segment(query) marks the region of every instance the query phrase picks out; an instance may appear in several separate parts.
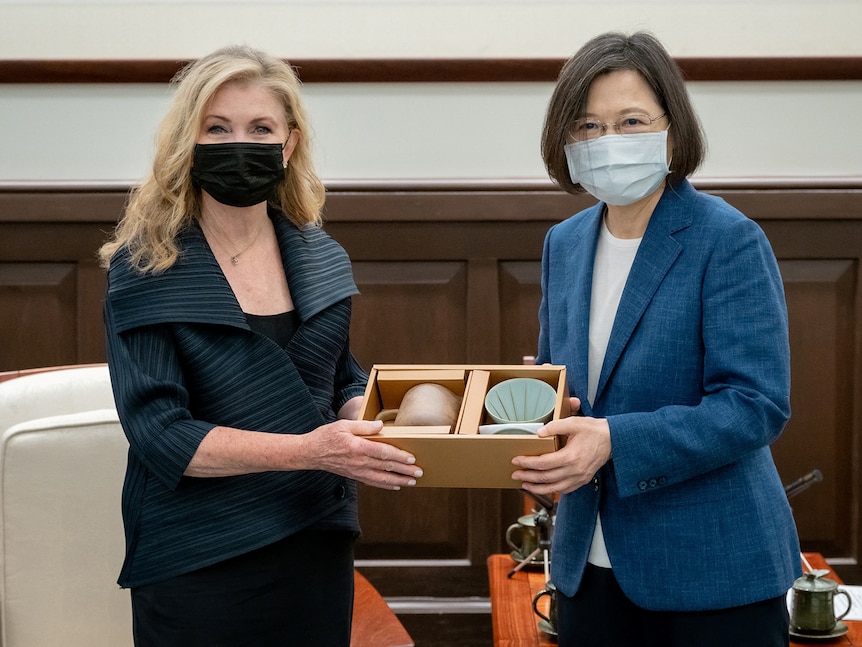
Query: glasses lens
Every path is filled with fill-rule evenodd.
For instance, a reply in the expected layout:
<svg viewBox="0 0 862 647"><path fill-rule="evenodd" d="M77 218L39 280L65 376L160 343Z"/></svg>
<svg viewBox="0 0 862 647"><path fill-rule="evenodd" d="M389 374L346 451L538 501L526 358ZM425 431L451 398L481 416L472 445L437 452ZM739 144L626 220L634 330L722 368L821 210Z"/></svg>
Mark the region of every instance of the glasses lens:
<svg viewBox="0 0 862 647"><path fill-rule="evenodd" d="M647 115L629 115L620 120L617 124L617 130L622 134L635 134L647 132L650 130L651 124L651 118Z"/></svg>
<svg viewBox="0 0 862 647"><path fill-rule="evenodd" d="M572 133L572 138L576 141L582 141L597 138L603 133L603 126L601 122L591 119L579 119L575 121Z"/></svg>

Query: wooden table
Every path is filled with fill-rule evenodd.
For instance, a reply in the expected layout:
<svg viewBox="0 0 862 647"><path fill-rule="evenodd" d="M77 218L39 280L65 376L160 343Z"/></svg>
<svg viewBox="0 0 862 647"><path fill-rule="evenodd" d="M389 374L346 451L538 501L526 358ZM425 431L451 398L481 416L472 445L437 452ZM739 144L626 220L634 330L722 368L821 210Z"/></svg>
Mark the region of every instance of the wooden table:
<svg viewBox="0 0 862 647"><path fill-rule="evenodd" d="M532 598L544 588L544 571L531 567L519 571L511 578L506 577L516 564L509 554L490 555L487 562L489 574L494 643L495 647L554 647L553 639L538 628L538 618L532 610ZM848 647L862 647L862 621L846 621L850 632L835 640L804 643L791 642L791 647L802 647L813 644ZM830 569L829 577L839 583L843 583L839 576L832 570L820 554L806 552L805 556L813 569ZM547 603L548 597L544 595L539 605ZM547 613L546 607L539 609Z"/></svg>
<svg viewBox="0 0 862 647"><path fill-rule="evenodd" d="M510 579L506 576L517 565L509 554L499 554L488 557L488 565L491 601L492 605L492 624L495 647L551 647L556 644L551 641L550 637L538 628L538 619L532 608L532 598L544 588L544 571L531 566L519 571ZM542 596L540 610L547 614L548 596Z"/></svg>

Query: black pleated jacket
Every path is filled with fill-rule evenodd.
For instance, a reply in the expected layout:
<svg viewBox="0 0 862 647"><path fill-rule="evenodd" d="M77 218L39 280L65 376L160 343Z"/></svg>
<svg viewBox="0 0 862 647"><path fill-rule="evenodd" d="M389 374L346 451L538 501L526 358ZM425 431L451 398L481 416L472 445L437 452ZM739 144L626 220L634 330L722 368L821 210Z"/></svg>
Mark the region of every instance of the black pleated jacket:
<svg viewBox="0 0 862 647"><path fill-rule="evenodd" d="M347 252L319 228L297 228L278 212L271 212L293 301L301 323L286 350L268 338L253 332L198 226L189 227L179 238L181 256L174 266L160 274L143 274L131 267L127 252L119 251L110 265L105 313L108 360L118 413L130 445L122 502L126 539L126 556L119 579L120 586L133 587L163 580L256 549L313 525L333 525L358 531L355 484L347 478L319 471L269 472L221 478L193 478L182 475L203 437L216 425L267 432L301 434L333 420L344 402L364 392L367 375L349 355L350 297L357 293Z"/></svg>

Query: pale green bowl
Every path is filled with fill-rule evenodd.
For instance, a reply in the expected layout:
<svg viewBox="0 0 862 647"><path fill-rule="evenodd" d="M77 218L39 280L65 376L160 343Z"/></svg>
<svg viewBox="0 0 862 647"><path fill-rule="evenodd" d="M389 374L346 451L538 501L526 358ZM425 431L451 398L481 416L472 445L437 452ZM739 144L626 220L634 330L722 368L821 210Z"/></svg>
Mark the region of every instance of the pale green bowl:
<svg viewBox="0 0 862 647"><path fill-rule="evenodd" d="M552 418L556 402L556 390L544 381L533 378L512 378L499 383L490 389L485 398L485 408L492 420L497 424L510 423L546 423Z"/></svg>

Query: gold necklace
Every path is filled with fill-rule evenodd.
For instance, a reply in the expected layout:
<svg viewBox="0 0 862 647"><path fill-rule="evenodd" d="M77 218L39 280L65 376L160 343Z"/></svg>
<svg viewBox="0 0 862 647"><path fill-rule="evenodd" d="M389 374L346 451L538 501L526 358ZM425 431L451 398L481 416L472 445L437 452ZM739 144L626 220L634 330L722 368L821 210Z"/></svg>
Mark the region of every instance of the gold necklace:
<svg viewBox="0 0 862 647"><path fill-rule="evenodd" d="M239 256L249 250L253 246L260 234L259 230L258 233L255 237L251 244L241 251L231 256L230 258L232 265L236 266L239 262Z"/></svg>
<svg viewBox="0 0 862 647"><path fill-rule="evenodd" d="M239 264L239 257L250 249L257 241L265 225L264 223L258 230L250 244L240 251L232 255L222 243L220 237L215 234L215 230L211 228L211 232L216 240L218 241L220 246L227 252L230 258L231 264L235 266Z"/></svg>

